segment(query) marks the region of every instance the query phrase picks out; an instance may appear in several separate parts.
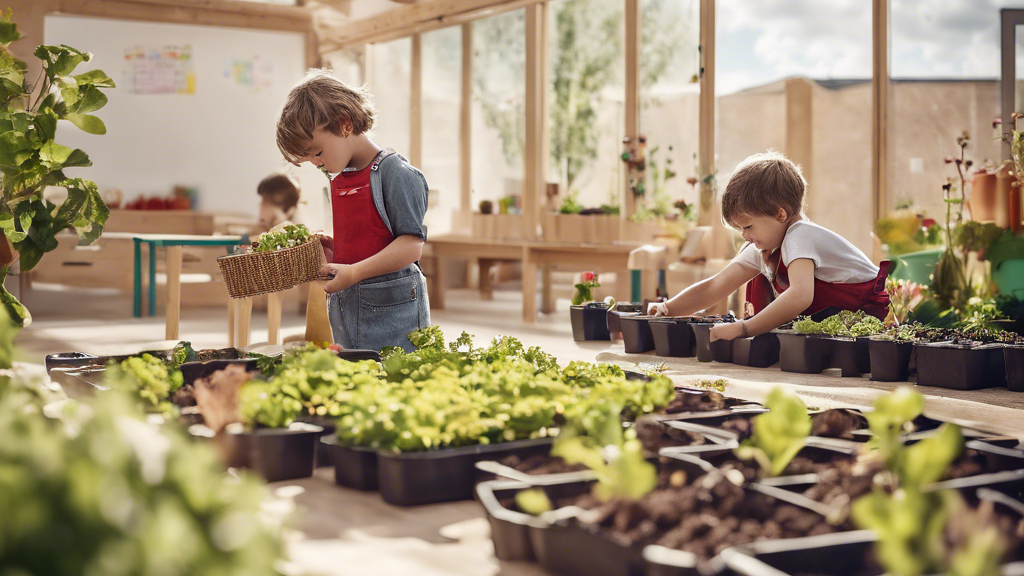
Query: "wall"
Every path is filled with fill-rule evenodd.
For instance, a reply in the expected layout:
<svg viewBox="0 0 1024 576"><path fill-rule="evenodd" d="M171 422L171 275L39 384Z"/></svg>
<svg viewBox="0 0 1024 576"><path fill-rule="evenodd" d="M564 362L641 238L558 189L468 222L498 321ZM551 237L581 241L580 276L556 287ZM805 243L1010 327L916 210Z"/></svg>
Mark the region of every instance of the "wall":
<svg viewBox="0 0 1024 576"><path fill-rule="evenodd" d="M94 53L94 59L77 70L102 69L122 87L108 90L109 104L97 113L107 125L107 135L87 135L68 124L59 127L58 142L85 150L95 165L73 174L95 180L100 190L121 189L128 199L141 195L167 195L176 184L199 187L199 209L212 212L256 216L258 208L257 183L270 172L288 167L275 145L275 125L289 88L303 76L305 68L304 41L302 34L198 26L176 25L52 15L45 19L45 43L65 44ZM123 85L123 61L126 48L191 44L197 87L193 95L130 93ZM303 189L302 219L311 226L323 228L323 175L309 166L299 169L292 167ZM260 89L238 84L225 77L225 70L235 59L252 59L255 55L273 64L270 87Z"/></svg>

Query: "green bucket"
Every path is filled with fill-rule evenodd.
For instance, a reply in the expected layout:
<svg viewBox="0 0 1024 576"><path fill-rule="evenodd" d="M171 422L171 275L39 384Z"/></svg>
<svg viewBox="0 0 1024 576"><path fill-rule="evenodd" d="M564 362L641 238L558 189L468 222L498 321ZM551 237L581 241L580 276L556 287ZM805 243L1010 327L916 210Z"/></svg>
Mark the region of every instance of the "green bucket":
<svg viewBox="0 0 1024 576"><path fill-rule="evenodd" d="M1024 299L1024 260L1020 259L1009 259L1001 262L992 269L992 279L1000 294L1013 296L1019 299Z"/></svg>
<svg viewBox="0 0 1024 576"><path fill-rule="evenodd" d="M925 286L930 285L930 275L945 249L938 248L904 254L891 258L894 266L889 276L895 279L911 281Z"/></svg>

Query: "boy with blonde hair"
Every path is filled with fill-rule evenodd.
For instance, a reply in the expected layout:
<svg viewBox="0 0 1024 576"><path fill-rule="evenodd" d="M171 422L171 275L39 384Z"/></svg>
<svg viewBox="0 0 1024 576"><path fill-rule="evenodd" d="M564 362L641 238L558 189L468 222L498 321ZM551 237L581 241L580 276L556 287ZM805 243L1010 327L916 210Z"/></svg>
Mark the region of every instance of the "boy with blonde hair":
<svg viewBox="0 0 1024 576"><path fill-rule="evenodd" d="M381 149L367 135L377 116L366 90L347 86L324 70L310 70L305 79L290 91L277 126L277 145L286 159L296 165L309 161L330 179L334 237L324 239L328 262L320 273L333 278L324 286L328 296L328 313L335 341L347 348L380 349L387 346L399 346L409 351L414 348L406 336L412 331L431 325L425 279L418 265L427 233L423 222L427 206L428 188L423 174L391 149Z"/></svg>
<svg viewBox="0 0 1024 576"><path fill-rule="evenodd" d="M800 315L809 315L823 311L858 310L884 320L890 303L884 286L890 263L875 266L861 250L837 234L809 221L803 214L806 182L798 166L777 152L770 151L745 158L730 178L721 199L723 223L741 232L746 243L729 265L715 276L689 287L666 303L650 305L649 314L678 316L692 314L708 307L747 282L747 299L755 314L739 322L719 324L711 329L712 340L751 336L768 332Z"/></svg>

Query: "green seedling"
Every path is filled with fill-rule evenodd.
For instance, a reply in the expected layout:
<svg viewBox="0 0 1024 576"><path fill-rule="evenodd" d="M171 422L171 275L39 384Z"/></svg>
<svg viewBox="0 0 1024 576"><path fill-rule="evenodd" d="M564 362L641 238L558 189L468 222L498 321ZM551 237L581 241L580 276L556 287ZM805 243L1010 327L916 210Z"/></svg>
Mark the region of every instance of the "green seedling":
<svg viewBox="0 0 1024 576"><path fill-rule="evenodd" d="M811 430L811 420L806 405L797 395L787 393L781 388L775 388L769 395L765 403L769 412L756 416L753 420L753 435L734 451L737 457L746 460L755 460L767 476L779 476L805 445Z"/></svg>

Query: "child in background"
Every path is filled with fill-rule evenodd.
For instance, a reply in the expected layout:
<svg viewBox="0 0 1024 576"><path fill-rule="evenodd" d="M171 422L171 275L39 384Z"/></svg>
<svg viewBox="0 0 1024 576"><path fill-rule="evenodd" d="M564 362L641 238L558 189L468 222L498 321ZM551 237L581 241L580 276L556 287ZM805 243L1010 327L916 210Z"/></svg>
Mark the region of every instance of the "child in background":
<svg viewBox="0 0 1024 576"><path fill-rule="evenodd" d="M406 336L412 331L431 325L426 283L418 264L426 238L425 217L428 187L422 173L391 149L382 150L366 135L375 122L375 111L365 90L347 86L325 70L311 70L305 79L291 90L277 125L277 143L285 158L294 164L310 162L330 178L334 236L325 243L330 258L320 274L333 277L324 287L328 295L328 312L335 341L346 348L376 349L394 345L410 351L414 348Z"/></svg>
<svg viewBox="0 0 1024 576"><path fill-rule="evenodd" d="M297 182L290 176L284 173L275 173L263 179L258 185L257 192L261 198L259 213L259 224L263 231L268 230L281 223L293 221L298 205L300 197L300 192Z"/></svg>
<svg viewBox="0 0 1024 576"><path fill-rule="evenodd" d="M711 330L711 340L753 336L768 332L800 315L808 315L823 311L859 310L883 320L887 316L889 300L884 287L890 264L885 260L879 268L859 249L836 233L811 222L803 214L806 181L795 163L775 151L750 156L740 164L730 179L721 200L723 223L741 232L746 243L729 265L716 275L691 286L665 303L650 304L648 314L677 316L689 315L708 307L747 282L747 301L753 308L754 315L738 322L717 324Z"/></svg>

